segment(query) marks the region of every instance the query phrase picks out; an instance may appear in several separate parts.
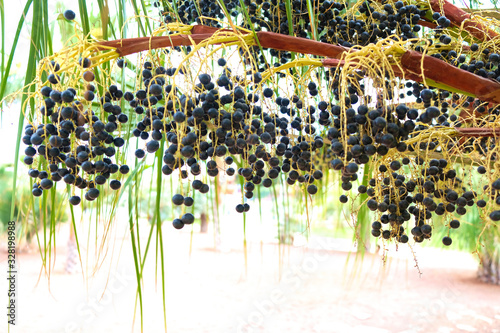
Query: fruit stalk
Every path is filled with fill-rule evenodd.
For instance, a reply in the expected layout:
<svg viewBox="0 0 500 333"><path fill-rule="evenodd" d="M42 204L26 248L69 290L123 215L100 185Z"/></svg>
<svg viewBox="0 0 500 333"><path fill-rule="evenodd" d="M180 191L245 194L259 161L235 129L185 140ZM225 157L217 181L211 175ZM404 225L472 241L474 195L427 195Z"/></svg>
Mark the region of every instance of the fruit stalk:
<svg viewBox="0 0 500 333"><path fill-rule="evenodd" d="M454 129L464 137L500 137L500 128L483 128L485 127L479 128L460 128L458 127Z"/></svg>
<svg viewBox="0 0 500 333"><path fill-rule="evenodd" d="M481 41L487 41L496 38L500 35L480 22L476 20L468 13L449 2L444 0L430 0L430 4L433 11L441 13L447 18L451 21L452 25L465 30L471 34L474 37Z"/></svg>
<svg viewBox="0 0 500 333"><path fill-rule="evenodd" d="M392 66L395 76L422 82L426 79L443 84L455 90L486 101L500 103L500 83L479 76L451 65L439 59L410 50L405 52L401 58L402 72L398 66ZM158 36L134 38L103 42L98 44L103 49L116 48L116 52L123 56L151 49L180 46L188 46L206 41L220 31L233 31L227 29L221 30L214 28L199 25L192 28L192 34L181 34L173 36ZM296 37L269 32L258 32L257 36L262 47L332 58L323 60L324 66L335 67L343 64L342 60L337 60L346 52L351 52L352 50L342 46L323 43L304 38ZM220 44L226 42L217 42L214 44ZM232 42L229 38L227 42Z"/></svg>
<svg viewBox="0 0 500 333"><path fill-rule="evenodd" d="M439 59L429 56L424 56L420 53L415 51L406 51L401 59L401 65L406 71L413 75L412 79L422 82L426 78L449 86L473 96L475 96L482 100L500 103L500 83L494 81L469 72L453 66Z"/></svg>

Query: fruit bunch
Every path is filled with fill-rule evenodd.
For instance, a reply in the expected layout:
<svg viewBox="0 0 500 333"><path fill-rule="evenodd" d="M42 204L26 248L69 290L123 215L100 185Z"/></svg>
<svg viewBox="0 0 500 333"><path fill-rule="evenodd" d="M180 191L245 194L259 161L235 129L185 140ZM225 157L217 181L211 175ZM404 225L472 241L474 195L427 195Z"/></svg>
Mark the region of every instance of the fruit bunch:
<svg viewBox="0 0 500 333"><path fill-rule="evenodd" d="M162 173L190 184L190 190L208 193L209 186L196 177L217 177L220 173L243 178L244 199L236 207L237 212L246 213L257 186L271 187L279 179L284 179L289 186L297 184L309 195L315 195L324 185L326 169L339 172L343 192L338 201L345 204L355 197L378 216L371 229L372 236L401 243L420 242L431 237L433 230L432 218L437 215L444 218L450 231L460 226L458 219L474 206L494 223L500 220L500 210L495 209L500 200L500 176L497 171L497 129L500 49L491 38L478 43L476 35L457 23L455 16L447 15L451 7L445 3L443 11L436 12L436 2L362 1L347 9L345 2L319 1L314 8L316 16L312 19L309 1L245 1L202 1L171 2L162 12L163 22L156 34L166 34L141 40L105 42L77 46L75 54L87 54L62 67L56 60L61 58L59 53L42 63L40 73L45 72L48 78L36 87L37 121L26 127L23 142L27 145L25 163L30 166L29 175L35 179L33 193L37 197L59 180L85 191L84 198L91 201L99 196L99 188L108 182L111 189L120 190L121 180L129 171L122 149L127 147L132 136L140 142L134 158L143 159L147 153L163 157ZM129 70L137 81L136 89L121 88L107 76L97 77L106 61L113 60L113 68L124 71L128 62L122 57L142 51L138 65ZM449 75L476 79L483 86L473 87L463 82L455 84L438 67L453 68ZM173 195L173 205L193 206L193 198L183 194ZM194 222L194 216L188 213L173 221L175 229ZM405 62L413 53L422 60L417 72ZM219 29L228 14L234 18L226 29ZM430 60L439 73L431 73L425 66ZM483 175L481 189L471 174ZM80 197L75 194L70 197L70 204L80 204ZM337 59L317 59L328 52ZM442 241L447 246L452 242L448 234ZM243 4L250 15L241 15ZM296 52L308 53L312 56L298 56ZM468 43L458 37L466 34ZM169 53L157 52L168 47Z"/></svg>

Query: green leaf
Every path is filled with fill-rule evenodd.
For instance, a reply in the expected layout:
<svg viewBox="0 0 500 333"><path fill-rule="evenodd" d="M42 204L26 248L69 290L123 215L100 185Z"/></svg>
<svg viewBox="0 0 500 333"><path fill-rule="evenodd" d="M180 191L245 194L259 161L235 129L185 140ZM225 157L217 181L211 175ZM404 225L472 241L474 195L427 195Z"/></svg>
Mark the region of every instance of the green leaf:
<svg viewBox="0 0 500 333"><path fill-rule="evenodd" d="M81 25L85 36L88 36L90 32L90 26L88 14L87 9L87 1L83 0L78 0L80 16L81 20Z"/></svg>
<svg viewBox="0 0 500 333"><path fill-rule="evenodd" d="M18 24L14 38L13 44L9 54L9 59L5 68L3 62L4 52L2 52L2 79L0 87L0 101L1 103L5 96L5 91L7 84L10 71L15 53L19 39L21 31L24 25L25 19L26 16L30 7L34 0L29 0L26 4ZM4 35L5 29L2 28L2 50L4 50L4 42L5 40ZM2 2L2 16L3 14L3 0ZM25 80L25 83L32 81ZM30 56L31 54L31 47L30 49ZM31 56L29 59L32 60ZM33 47L33 44L30 45ZM0 107L2 106L0 103Z"/></svg>
<svg viewBox="0 0 500 333"><path fill-rule="evenodd" d="M14 217L17 183L17 176L19 160L19 151L23 129L24 114L28 112L25 103L28 97L28 93L34 91L35 86L29 84L34 80L36 72L36 61L40 44L39 38L43 20L39 1L35 1L33 9L33 26L31 34L31 38L32 42L30 46L29 57L25 78L25 88L23 89L23 93L21 103L22 108L19 114L19 121L17 138L16 143L15 158L13 184L13 195L11 205L11 221ZM18 26L18 32L22 27L22 23L25 21L23 16L20 21L20 26ZM16 45L20 35L16 32L16 37L14 43ZM29 8L30 2L25 8L24 14ZM0 92L0 96L3 96L3 92ZM31 114L35 111L31 108ZM13 50L15 50L15 46L13 46Z"/></svg>

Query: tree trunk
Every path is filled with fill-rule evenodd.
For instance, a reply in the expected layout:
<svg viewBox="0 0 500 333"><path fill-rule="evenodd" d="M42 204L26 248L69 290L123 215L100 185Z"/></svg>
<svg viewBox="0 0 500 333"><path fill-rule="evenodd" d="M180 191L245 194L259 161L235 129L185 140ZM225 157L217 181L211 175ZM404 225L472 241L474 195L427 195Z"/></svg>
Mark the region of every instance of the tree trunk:
<svg viewBox="0 0 500 333"><path fill-rule="evenodd" d="M200 232L202 233L206 233L208 230L208 218L206 213L204 212L200 214Z"/></svg>
<svg viewBox="0 0 500 333"><path fill-rule="evenodd" d="M487 283L496 284L500 285L500 252L496 251L492 253L485 251L482 256L480 265L478 268L478 276L480 280Z"/></svg>

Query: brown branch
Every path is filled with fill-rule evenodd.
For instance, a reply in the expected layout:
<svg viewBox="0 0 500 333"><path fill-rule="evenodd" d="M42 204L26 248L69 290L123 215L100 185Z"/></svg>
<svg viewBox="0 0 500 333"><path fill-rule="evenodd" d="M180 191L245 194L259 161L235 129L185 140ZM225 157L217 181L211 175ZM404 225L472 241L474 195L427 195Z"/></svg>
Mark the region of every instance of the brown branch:
<svg viewBox="0 0 500 333"><path fill-rule="evenodd" d="M438 28L437 27L438 25L432 22L431 22L424 20L419 20L418 24L425 27L432 29Z"/></svg>
<svg viewBox="0 0 500 333"><path fill-rule="evenodd" d="M143 51L154 49L171 47L182 46L188 46L193 45L193 42L197 44L211 37L214 34L208 33L203 34L189 35L164 36L146 37L130 38L99 43L99 45L104 46L99 50L105 50L110 47L115 49L120 56L125 56Z"/></svg>
<svg viewBox="0 0 500 333"><path fill-rule="evenodd" d="M419 76L421 82L424 77L471 94L482 100L500 103L500 83L469 72L453 66L439 59L429 56L424 56L420 53L415 51L408 51L402 56L401 63L403 68L413 74Z"/></svg>
<svg viewBox="0 0 500 333"><path fill-rule="evenodd" d="M394 65L392 68L393 71L395 76L398 77L416 81L420 81L422 80L421 76L415 75L414 74L409 72L410 71L401 71L400 67ZM337 67L346 65L344 60L334 59L323 59L322 62L324 67ZM355 64L358 62L352 62Z"/></svg>
<svg viewBox="0 0 500 333"><path fill-rule="evenodd" d="M401 63L403 70L396 66L392 68L396 76L422 82L424 77L472 95L486 101L500 103L500 83L457 68L439 59L425 55L415 51L408 51L402 56ZM104 47L112 47L122 56L147 50L160 48L180 46L188 46L200 43L211 37L218 31L232 31L227 29L218 29L200 25L192 27L192 34L187 35L143 37L102 42L98 44ZM340 58L344 52L356 52L353 50L340 46L315 41L303 38L268 32L258 32L257 37L262 47L332 58L322 60L325 67L336 67L344 64L336 58Z"/></svg>
<svg viewBox="0 0 500 333"><path fill-rule="evenodd" d="M116 48L116 52L123 56L152 49L180 46L186 46L193 45L193 41L199 43L213 36L213 34L219 31L232 31L227 29L218 29L201 25L197 25L192 28L192 33L188 35L184 34L173 36L161 36L132 38L101 42L98 44L105 47L99 49L103 50L107 47ZM323 43L304 38L291 36L270 32L257 32L257 36L260 43L263 48L270 48L278 50L294 52L326 57L339 58L343 52L350 52L350 49L341 46Z"/></svg>
<svg viewBox="0 0 500 333"><path fill-rule="evenodd" d="M270 48L274 49L313 55L334 58L338 58L345 52L350 52L353 50L342 46L324 43L304 38L269 32L258 32L257 36L260 43L264 48Z"/></svg>
<svg viewBox="0 0 500 333"><path fill-rule="evenodd" d="M485 41L497 38L499 34L485 25L473 19L470 14L461 9L457 7L451 3L445 0L430 0L431 7L433 11L437 12L441 12L441 6L442 6L444 14L451 22L455 26L459 28L463 25L463 29L470 33L474 37L481 41Z"/></svg>
<svg viewBox="0 0 500 333"><path fill-rule="evenodd" d="M500 137L500 128L462 128L458 127L454 129L456 130L464 137Z"/></svg>

